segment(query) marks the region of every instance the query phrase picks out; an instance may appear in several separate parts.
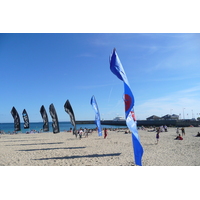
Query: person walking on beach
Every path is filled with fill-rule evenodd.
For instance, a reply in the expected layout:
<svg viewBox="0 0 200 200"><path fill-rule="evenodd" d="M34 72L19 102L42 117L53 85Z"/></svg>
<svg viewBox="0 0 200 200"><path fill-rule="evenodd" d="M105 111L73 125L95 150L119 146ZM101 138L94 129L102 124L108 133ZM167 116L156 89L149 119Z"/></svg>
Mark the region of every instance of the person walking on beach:
<svg viewBox="0 0 200 200"><path fill-rule="evenodd" d="M104 132L104 139L106 139L107 135L107 129L105 127Z"/></svg>
<svg viewBox="0 0 200 200"><path fill-rule="evenodd" d="M76 139L79 133L79 130L75 130L74 132Z"/></svg>
<svg viewBox="0 0 200 200"><path fill-rule="evenodd" d="M80 140L81 140L83 132L82 128L81 130L80 128L79 135Z"/></svg>
<svg viewBox="0 0 200 200"><path fill-rule="evenodd" d="M85 129L85 137L88 137L89 129Z"/></svg>
<svg viewBox="0 0 200 200"><path fill-rule="evenodd" d="M159 138L160 128L157 128L156 135L156 144L158 144Z"/></svg>
<svg viewBox="0 0 200 200"><path fill-rule="evenodd" d="M182 126L181 130L182 132L182 137L184 135L185 137L185 130Z"/></svg>

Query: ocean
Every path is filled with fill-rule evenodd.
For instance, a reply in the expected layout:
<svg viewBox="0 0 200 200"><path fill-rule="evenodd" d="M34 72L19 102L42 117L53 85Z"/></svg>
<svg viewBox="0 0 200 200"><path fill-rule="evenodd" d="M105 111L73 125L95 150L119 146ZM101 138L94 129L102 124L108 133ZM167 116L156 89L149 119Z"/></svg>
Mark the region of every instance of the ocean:
<svg viewBox="0 0 200 200"><path fill-rule="evenodd" d="M30 123L29 127L31 128L27 129L24 129L23 126L24 123L21 123L21 131L18 131L18 133L22 133L31 132L32 130L40 132L42 132L43 124L43 122L33 122L35 123ZM0 131L4 131L6 133L12 133L14 130L14 123L0 123ZM72 127L71 122L59 122L60 132L61 130L61 132L70 130L71 127L73 130L73 125ZM94 129L96 128L96 124L78 124L76 125L77 129L82 128ZM105 128L125 128L125 126L121 126L107 125L103 125L100 127ZM49 132L53 132L52 128L52 124L50 121L49 123Z"/></svg>

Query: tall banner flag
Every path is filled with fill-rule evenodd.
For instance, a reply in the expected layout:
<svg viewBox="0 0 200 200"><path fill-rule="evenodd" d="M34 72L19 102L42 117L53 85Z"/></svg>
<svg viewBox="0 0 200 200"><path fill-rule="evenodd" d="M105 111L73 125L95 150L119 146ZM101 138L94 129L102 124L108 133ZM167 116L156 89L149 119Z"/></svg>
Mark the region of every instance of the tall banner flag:
<svg viewBox="0 0 200 200"><path fill-rule="evenodd" d="M100 115L96 100L94 96L92 96L91 101L92 102L90 102L95 112L95 121L98 128L98 136L102 136L102 131L101 126Z"/></svg>
<svg viewBox="0 0 200 200"><path fill-rule="evenodd" d="M27 113L25 109L24 109L22 113L23 118L24 122L24 129L29 129L29 118Z"/></svg>
<svg viewBox="0 0 200 200"><path fill-rule="evenodd" d="M49 126L48 117L45 107L42 105L40 109L40 111L43 121L43 130L44 132L48 132L49 130Z"/></svg>
<svg viewBox="0 0 200 200"><path fill-rule="evenodd" d="M49 107L49 111L52 118L52 123L53 133L59 133L60 132L58 119L57 114L55 108L53 104L52 103Z"/></svg>
<svg viewBox="0 0 200 200"><path fill-rule="evenodd" d="M12 117L13 115L14 123L14 127L15 131L20 131L21 130L20 119L19 115L16 109L15 108L14 106L11 111Z"/></svg>
<svg viewBox="0 0 200 200"><path fill-rule="evenodd" d="M77 134L75 133L76 131L76 125L75 116L73 110L69 101L70 100L67 100L64 105L64 107L65 111L69 114L71 122L71 123L74 127L73 132L73 134Z"/></svg>
<svg viewBox="0 0 200 200"><path fill-rule="evenodd" d="M137 124L135 116L133 107L134 105L134 97L130 88L127 77L119 58L116 52L116 49L114 49L112 54L110 57L110 69L118 78L124 82L124 97L125 109L126 123L129 129L132 133L132 141L134 154L135 162L136 165L140 165L141 166L142 164L143 148L140 142L140 141L137 129Z"/></svg>

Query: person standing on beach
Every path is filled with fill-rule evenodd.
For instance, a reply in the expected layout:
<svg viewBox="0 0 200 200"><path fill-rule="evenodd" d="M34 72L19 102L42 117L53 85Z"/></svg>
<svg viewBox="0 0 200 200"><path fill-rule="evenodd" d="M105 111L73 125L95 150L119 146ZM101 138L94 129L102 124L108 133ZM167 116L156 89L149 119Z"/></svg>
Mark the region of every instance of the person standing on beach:
<svg viewBox="0 0 200 200"><path fill-rule="evenodd" d="M81 140L83 132L82 128L81 130L80 128L79 135L80 140Z"/></svg>
<svg viewBox="0 0 200 200"><path fill-rule="evenodd" d="M107 129L105 127L104 132L104 139L106 139L107 135Z"/></svg>
<svg viewBox="0 0 200 200"><path fill-rule="evenodd" d="M184 135L185 137L185 130L182 126L181 130L182 132L182 137Z"/></svg>
<svg viewBox="0 0 200 200"><path fill-rule="evenodd" d="M156 135L156 144L158 144L159 138L160 128L157 128Z"/></svg>
<svg viewBox="0 0 200 200"><path fill-rule="evenodd" d="M89 129L85 129L85 137L88 137Z"/></svg>
<svg viewBox="0 0 200 200"><path fill-rule="evenodd" d="M77 130L75 130L75 133L74 133L76 137L76 139L79 133L79 131Z"/></svg>

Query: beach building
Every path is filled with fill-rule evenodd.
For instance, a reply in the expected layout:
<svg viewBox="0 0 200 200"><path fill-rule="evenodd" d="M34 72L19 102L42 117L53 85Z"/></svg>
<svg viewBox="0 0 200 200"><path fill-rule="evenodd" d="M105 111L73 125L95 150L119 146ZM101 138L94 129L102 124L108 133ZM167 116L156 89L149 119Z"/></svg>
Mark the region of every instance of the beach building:
<svg viewBox="0 0 200 200"><path fill-rule="evenodd" d="M166 115L162 117L160 117L164 120L179 120L179 115L174 114L172 115L166 114L168 115Z"/></svg>
<svg viewBox="0 0 200 200"><path fill-rule="evenodd" d="M145 119L148 120L161 120L161 118L155 115L153 115L147 118Z"/></svg>

